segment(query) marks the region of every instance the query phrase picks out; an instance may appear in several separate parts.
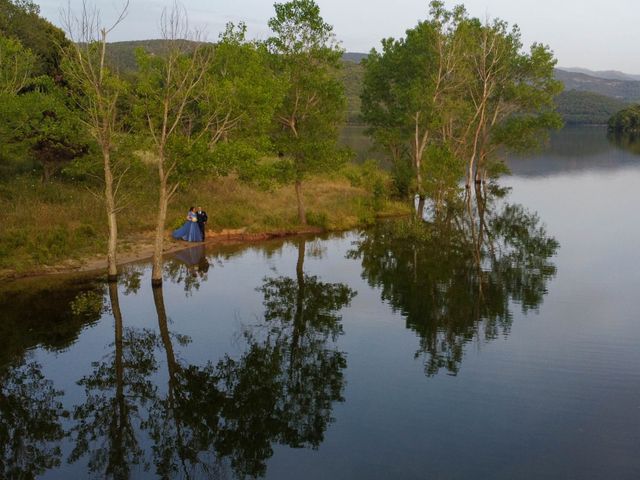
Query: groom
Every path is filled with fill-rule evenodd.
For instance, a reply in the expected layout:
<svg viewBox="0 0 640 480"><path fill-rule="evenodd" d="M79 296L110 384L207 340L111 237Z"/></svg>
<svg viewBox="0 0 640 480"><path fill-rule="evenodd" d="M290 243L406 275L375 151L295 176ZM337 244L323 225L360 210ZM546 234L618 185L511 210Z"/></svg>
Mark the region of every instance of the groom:
<svg viewBox="0 0 640 480"><path fill-rule="evenodd" d="M204 243L205 239L205 235L206 223L208 220L208 216L206 212L199 206L196 213L198 226L201 232L202 236L202 240Z"/></svg>

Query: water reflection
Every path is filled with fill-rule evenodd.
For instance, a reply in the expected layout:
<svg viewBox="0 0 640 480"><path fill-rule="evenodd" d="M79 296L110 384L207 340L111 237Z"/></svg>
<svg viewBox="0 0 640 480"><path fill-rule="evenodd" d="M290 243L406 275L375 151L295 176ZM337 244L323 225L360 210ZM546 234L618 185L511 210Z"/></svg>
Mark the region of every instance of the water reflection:
<svg viewBox="0 0 640 480"><path fill-rule="evenodd" d="M114 320L114 340L111 345L112 351L104 360L92 364L92 373L77 382L86 390L84 403L75 406L73 416L74 424L70 432L75 444L68 461L75 462L85 456L89 457L88 468L91 473L107 478L129 478L132 464L146 466L144 452L138 438L138 432L145 419L140 416L144 407L156 394L156 388L149 376L158 368L153 352L156 341L154 332L124 327L116 283L109 283L108 289L111 312Z"/></svg>
<svg viewBox="0 0 640 480"><path fill-rule="evenodd" d="M335 404L344 401L346 353L337 346L343 331L341 311L350 304L357 293L344 283L329 283L305 270L307 256L323 257L325 244L301 238L294 240L295 275L266 275L255 289L261 300L262 314L255 322L240 325L239 350L234 354L221 352L201 362L188 361L192 338L181 333L182 315L180 302L167 304L163 287L153 288L149 295L141 288L144 266L129 266L118 284L91 284L65 285L64 293L55 291L24 297L46 322L25 325L36 332L26 332L18 314L4 326L12 335L1 372L0 421L2 476L10 478L19 470L36 476L65 462L97 477L126 478L147 475L165 478L264 477L276 445L316 449L321 445L332 421ZM420 345L415 355L424 359L425 372L431 376L443 369L454 374L461 368L466 343L476 338L491 339L510 331L512 302L519 302L523 311L539 306L555 269L551 261L558 244L546 234L535 215L479 190L473 200L460 203L429 223L387 222L363 234L349 255L362 263L363 275L371 285L382 289L382 297L405 315L408 327L417 332ZM73 344L82 328L102 318L112 321L106 355L91 364L87 372L74 380L84 394L72 405L64 405L64 394L26 352L36 344L57 350ZM166 268L167 278L190 295L207 283L209 262L219 261L199 247L176 254ZM152 326L137 327L124 316L120 303L122 293L153 304L155 316ZM284 244L267 244L263 254L272 259ZM218 255L228 260L242 248ZM176 312L181 322L171 323L170 311ZM60 445L70 445L64 455Z"/></svg>
<svg viewBox="0 0 640 480"><path fill-rule="evenodd" d="M536 215L526 211L522 206L506 204L478 189L477 195L448 210L446 214L430 223L394 222L380 224L357 241L349 256L361 260L364 277L370 285L381 289L381 297L406 318L407 326L419 336L419 347L415 355L423 358L425 373L432 376L443 369L455 375L461 367L466 344L476 338L489 340L508 333L512 322L511 303L516 302L524 312L538 307L547 291L546 284L557 272L552 260L559 244L547 234Z"/></svg>
<svg viewBox="0 0 640 480"><path fill-rule="evenodd" d="M264 316L259 322L241 327L243 346L239 355L228 355L200 364L188 362L180 352L188 350L191 338L172 330L162 287L154 288L152 294L157 320L157 330L125 327L116 284L108 285L109 312L113 318L113 341L105 358L92 364L92 372L76 382L84 388L84 400L73 407L72 425L68 433L73 442L73 448L67 460L72 464L86 458L87 469L94 475L110 478L128 478L136 472L151 472L162 478L258 477L266 474L267 463L276 444L299 448L318 448L332 419L333 403L343 401L345 355L335 344L342 331L340 310L349 304L356 293L344 284L324 282L303 272L307 241L299 239L295 277L275 276L265 278L256 290L263 296ZM126 293L137 292L140 269L130 268L120 282ZM52 467L61 461L59 449L51 455ZM171 277L174 281L185 283L191 278L180 274ZM54 440L61 440L64 434L61 429Z"/></svg>
<svg viewBox="0 0 640 480"><path fill-rule="evenodd" d="M0 291L0 311L2 315L0 323L0 368L20 357L29 349L39 346L51 351L57 351L66 348L76 340L82 329L98 321L103 313L103 304L104 286L98 282L78 280L74 281L63 281L52 279L43 284L28 280Z"/></svg>
<svg viewBox="0 0 640 480"><path fill-rule="evenodd" d="M3 367L0 371L0 478L33 478L61 464L61 453L60 442L65 435L61 423L61 418L66 415L62 402L63 392L56 389L52 381L45 378L42 372L42 366L36 362L23 359Z"/></svg>
<svg viewBox="0 0 640 480"><path fill-rule="evenodd" d="M528 155L509 154L506 164L514 175L522 177L548 177L562 174L564 175L590 171L599 172L610 172L620 168L637 165L638 159L633 153L638 153L636 140L624 141L616 141L608 136L606 127L566 127L561 131L552 133L549 144L539 152Z"/></svg>
<svg viewBox="0 0 640 480"><path fill-rule="evenodd" d="M619 148L630 152L637 155L640 155L640 133L634 133L630 132L626 133L613 132L609 132L607 136L608 139L611 144Z"/></svg>
<svg viewBox="0 0 640 480"><path fill-rule="evenodd" d="M59 390L51 379L46 378L41 363L33 359L32 349L37 346L54 351L62 350L74 342L83 328L97 321L103 311L103 286L92 282L76 282L56 281L31 289L31 281L21 284L24 288L17 292L9 288L0 293L0 311L3 317L0 323L0 478L33 478L52 468L59 466L62 460L61 443L66 434L63 423L68 414L63 405L63 391Z"/></svg>
<svg viewBox="0 0 640 480"><path fill-rule="evenodd" d="M165 264L165 280L169 280L175 283L179 283L183 284L186 294L189 295L200 288L202 282L206 282L208 278L208 272L210 267L210 263L207 257L204 244L175 252Z"/></svg>

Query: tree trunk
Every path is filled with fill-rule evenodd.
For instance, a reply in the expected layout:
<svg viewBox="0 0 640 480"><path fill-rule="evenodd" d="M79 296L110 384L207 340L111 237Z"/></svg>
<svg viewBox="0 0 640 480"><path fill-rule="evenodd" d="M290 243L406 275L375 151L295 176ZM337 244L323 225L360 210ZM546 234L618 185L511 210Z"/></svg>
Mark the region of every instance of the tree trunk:
<svg viewBox="0 0 640 480"><path fill-rule="evenodd" d="M469 162L467 176L465 185L466 189L470 189L471 183L475 175L474 173L475 155L472 155Z"/></svg>
<svg viewBox="0 0 640 480"><path fill-rule="evenodd" d="M165 349L167 360L167 365L169 376L171 391L175 386L176 380L176 376L178 369L178 365L175 356L168 327L168 321L164 302L162 286L152 288L155 307L158 319L158 323L160 332L161 340Z"/></svg>
<svg viewBox="0 0 640 480"><path fill-rule="evenodd" d="M108 282L114 282L117 278L117 247L118 233L116 213L116 205L113 174L111 170L110 154L105 151L103 155L104 165L105 191L105 202L109 231L107 257L108 267Z"/></svg>
<svg viewBox="0 0 640 480"><path fill-rule="evenodd" d="M296 307L294 317L290 356L290 364L294 366L296 357L299 347L300 339L304 330L304 307L305 289L304 268L304 264L306 245L305 239L301 239L298 245L298 256L296 266L297 292L296 301Z"/></svg>
<svg viewBox="0 0 640 480"><path fill-rule="evenodd" d="M110 301L115 324L115 355L114 359L116 390L116 402L117 414L113 416L112 429L112 449L107 468L107 472L116 472L123 464L125 453L124 434L127 423L127 409L124 392L123 331L123 324L122 315L119 303L117 284L116 282L110 282L108 286Z"/></svg>
<svg viewBox="0 0 640 480"><path fill-rule="evenodd" d="M426 195L420 194L418 196L418 203L416 211L416 218L421 221L424 217L424 211L426 199Z"/></svg>
<svg viewBox="0 0 640 480"><path fill-rule="evenodd" d="M154 245L154 249L152 261L152 285L157 286L162 285L163 255L163 248L168 201L167 180L161 168L160 177L159 200Z"/></svg>
<svg viewBox="0 0 640 480"><path fill-rule="evenodd" d="M300 224L304 225L308 224L307 223L306 213L304 205L302 191L302 184L301 180L296 180L295 185L296 196L297 200L298 218Z"/></svg>

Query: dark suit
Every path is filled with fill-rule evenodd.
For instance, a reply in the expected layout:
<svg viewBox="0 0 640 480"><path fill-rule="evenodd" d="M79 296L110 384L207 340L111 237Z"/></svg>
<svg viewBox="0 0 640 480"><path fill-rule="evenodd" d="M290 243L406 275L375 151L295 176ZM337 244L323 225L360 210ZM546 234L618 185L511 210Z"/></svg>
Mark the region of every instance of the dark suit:
<svg viewBox="0 0 640 480"><path fill-rule="evenodd" d="M197 220L198 225L202 234L202 241L206 240L205 239L205 231L206 223L208 219L207 213L203 210L204 211L196 212Z"/></svg>

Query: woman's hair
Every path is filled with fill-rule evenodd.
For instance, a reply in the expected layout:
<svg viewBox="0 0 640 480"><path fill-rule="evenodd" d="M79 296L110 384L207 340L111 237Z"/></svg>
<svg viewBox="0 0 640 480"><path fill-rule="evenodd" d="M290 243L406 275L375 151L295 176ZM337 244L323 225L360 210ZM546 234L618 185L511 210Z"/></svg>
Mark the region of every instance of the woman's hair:
<svg viewBox="0 0 640 480"><path fill-rule="evenodd" d="M192 212L194 211L196 207L192 206L193 207L190 207L189 211Z"/></svg>

